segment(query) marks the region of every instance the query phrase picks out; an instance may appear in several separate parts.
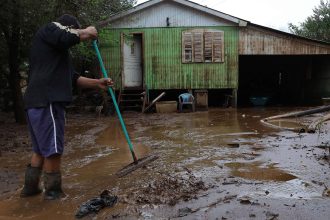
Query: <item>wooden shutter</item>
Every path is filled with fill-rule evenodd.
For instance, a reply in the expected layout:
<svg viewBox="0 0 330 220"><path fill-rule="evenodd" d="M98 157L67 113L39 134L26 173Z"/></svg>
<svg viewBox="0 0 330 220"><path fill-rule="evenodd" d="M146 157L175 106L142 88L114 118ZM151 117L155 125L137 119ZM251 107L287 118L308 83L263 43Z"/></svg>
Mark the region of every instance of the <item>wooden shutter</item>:
<svg viewBox="0 0 330 220"><path fill-rule="evenodd" d="M213 61L212 56L213 58L213 32L204 32L204 62L211 62Z"/></svg>
<svg viewBox="0 0 330 220"><path fill-rule="evenodd" d="M184 63L188 63L192 62L193 46L192 33L190 32L183 32L182 35L182 62Z"/></svg>
<svg viewBox="0 0 330 220"><path fill-rule="evenodd" d="M203 32L193 32L193 62L203 62Z"/></svg>
<svg viewBox="0 0 330 220"><path fill-rule="evenodd" d="M204 62L224 62L224 32L216 30L210 30L194 29L196 30L187 31L182 33L182 63L189 63L193 62L197 63Z"/></svg>
<svg viewBox="0 0 330 220"><path fill-rule="evenodd" d="M224 62L224 32L220 31L222 32L213 32L213 62Z"/></svg>

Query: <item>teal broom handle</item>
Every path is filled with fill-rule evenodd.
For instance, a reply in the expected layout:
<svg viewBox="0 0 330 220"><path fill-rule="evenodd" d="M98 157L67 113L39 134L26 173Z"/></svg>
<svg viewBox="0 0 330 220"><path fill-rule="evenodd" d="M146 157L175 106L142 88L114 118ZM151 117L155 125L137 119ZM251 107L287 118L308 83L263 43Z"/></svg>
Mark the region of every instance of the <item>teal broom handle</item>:
<svg viewBox="0 0 330 220"><path fill-rule="evenodd" d="M116 99L115 95L112 88L110 87L108 88L114 104L116 111L118 116L126 139L129 146L130 151L132 155L134 162L137 162L137 159L134 152L132 143L131 143L126 127L123 119L120 112ZM104 66L104 64L99 50L97 45L97 41L95 40L93 40L93 45L95 49L100 65L104 78L108 78L108 75Z"/></svg>

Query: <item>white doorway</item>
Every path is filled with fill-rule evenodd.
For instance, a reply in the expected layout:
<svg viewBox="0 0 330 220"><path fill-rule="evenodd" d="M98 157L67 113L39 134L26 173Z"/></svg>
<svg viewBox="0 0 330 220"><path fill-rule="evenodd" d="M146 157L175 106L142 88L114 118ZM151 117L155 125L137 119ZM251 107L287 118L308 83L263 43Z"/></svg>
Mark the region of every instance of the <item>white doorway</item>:
<svg viewBox="0 0 330 220"><path fill-rule="evenodd" d="M123 64L123 68L122 79L123 87L124 89L131 88L142 88L143 86L143 69L142 71L143 64L142 59L143 61L142 48L142 34L140 33L137 34L133 33L135 34L125 35L127 34L122 34L122 44Z"/></svg>

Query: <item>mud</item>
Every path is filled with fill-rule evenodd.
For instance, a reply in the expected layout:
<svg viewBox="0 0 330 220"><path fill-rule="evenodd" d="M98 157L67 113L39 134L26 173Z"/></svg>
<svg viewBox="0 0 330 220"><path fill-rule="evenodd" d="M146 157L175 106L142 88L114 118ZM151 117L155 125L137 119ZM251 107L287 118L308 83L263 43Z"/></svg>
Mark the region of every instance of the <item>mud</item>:
<svg viewBox="0 0 330 220"><path fill-rule="evenodd" d="M24 170L30 156L30 144L25 126L16 125L11 119L12 115L0 115L0 144L0 219L73 219L80 205L107 189L114 195L118 196L118 202L114 207L102 209L94 218L101 219L286 219L328 219L330 203L329 191L330 181L329 170L330 122L325 123L315 134L301 133L267 127L260 123L260 119L274 115L300 110L301 108L252 108L248 109L211 109L207 112L160 114L148 114L126 113L123 116L138 159L154 153L160 158L122 178L118 178L115 173L133 161L117 117L99 118L92 114L68 114L65 142L66 146L63 158L63 187L67 197L59 201L44 202L41 195L24 199L19 198L20 189L23 183ZM307 124L322 114L292 120L277 122L276 126L295 127Z"/></svg>
<svg viewBox="0 0 330 220"><path fill-rule="evenodd" d="M146 204L161 205L165 204L173 206L179 201L188 201L196 197L198 191L205 191L208 187L204 183L201 178L196 177L189 171L184 174L177 174L175 175L159 173L155 175L155 179L150 181L149 184L140 188L131 188L128 193L123 199L126 203L131 203L133 199L133 204Z"/></svg>

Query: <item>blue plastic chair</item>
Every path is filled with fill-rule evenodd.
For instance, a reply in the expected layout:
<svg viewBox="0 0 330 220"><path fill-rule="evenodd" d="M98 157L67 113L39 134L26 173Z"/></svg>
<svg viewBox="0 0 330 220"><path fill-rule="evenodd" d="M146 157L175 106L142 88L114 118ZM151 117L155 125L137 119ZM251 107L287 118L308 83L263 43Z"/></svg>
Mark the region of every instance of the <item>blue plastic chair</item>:
<svg viewBox="0 0 330 220"><path fill-rule="evenodd" d="M195 103L194 96L192 94L188 93L182 93L184 94L180 94L178 98L179 98L179 111L182 112L183 110L183 105L191 105L192 110L194 113L195 109Z"/></svg>

